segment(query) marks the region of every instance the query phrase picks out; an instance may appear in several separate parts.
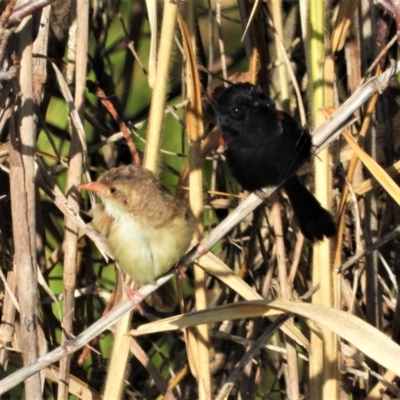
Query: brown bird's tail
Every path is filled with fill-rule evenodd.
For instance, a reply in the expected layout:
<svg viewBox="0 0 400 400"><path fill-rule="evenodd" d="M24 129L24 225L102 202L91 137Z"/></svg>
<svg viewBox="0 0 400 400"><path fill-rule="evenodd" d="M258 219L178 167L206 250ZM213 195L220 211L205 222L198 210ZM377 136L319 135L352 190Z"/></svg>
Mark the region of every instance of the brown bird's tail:
<svg viewBox="0 0 400 400"><path fill-rule="evenodd" d="M146 298L145 302L152 307L157 311L166 313L173 310L177 303L177 297L175 288L172 280L169 280L154 292Z"/></svg>
<svg viewBox="0 0 400 400"><path fill-rule="evenodd" d="M295 175L285 182L283 186L288 196L303 235L311 241L317 241L322 240L324 236L331 237L336 234L336 226L330 213L322 207L315 197L303 186L298 177Z"/></svg>

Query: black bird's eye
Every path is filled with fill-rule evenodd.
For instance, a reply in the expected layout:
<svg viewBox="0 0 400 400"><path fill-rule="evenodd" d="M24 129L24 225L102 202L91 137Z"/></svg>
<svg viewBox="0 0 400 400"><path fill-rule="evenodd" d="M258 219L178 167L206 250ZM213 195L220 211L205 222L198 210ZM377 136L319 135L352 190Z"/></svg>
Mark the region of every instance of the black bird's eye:
<svg viewBox="0 0 400 400"><path fill-rule="evenodd" d="M241 115L243 111L243 107L236 107L232 109L231 109L230 113L232 117L237 117Z"/></svg>
<svg viewBox="0 0 400 400"><path fill-rule="evenodd" d="M114 187L111 187L110 189L110 193L113 194L118 190Z"/></svg>

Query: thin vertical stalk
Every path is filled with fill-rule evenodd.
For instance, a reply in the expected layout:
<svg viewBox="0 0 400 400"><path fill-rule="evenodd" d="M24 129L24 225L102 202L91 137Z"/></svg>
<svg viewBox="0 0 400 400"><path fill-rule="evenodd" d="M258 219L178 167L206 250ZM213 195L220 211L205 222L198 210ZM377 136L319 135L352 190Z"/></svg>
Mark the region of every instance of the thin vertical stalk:
<svg viewBox="0 0 400 400"><path fill-rule="evenodd" d="M151 102L151 106L148 125L146 147L144 159L144 164L146 168L156 173L158 170L159 155L161 146L162 131L162 127L164 116L164 110L166 102L166 96L168 80L168 76L173 43L173 38L177 13L177 8L176 4L172 4L169 0L164 0L164 6L163 17L158 55L156 75L154 89Z"/></svg>
<svg viewBox="0 0 400 400"><path fill-rule="evenodd" d="M365 273L366 281L366 319L371 325L381 329L382 327L382 321L381 300L382 296L381 291L381 285L379 284L378 257L378 252L374 252L366 257L366 269ZM365 218L364 223L365 245L369 246L378 239L379 226L378 219L378 198L376 190L372 190L365 196ZM366 138L365 146L374 161L377 159L377 134L376 129L372 128ZM378 105L378 114L381 120L387 117L386 111L388 107L384 103L386 99L382 98ZM372 369L375 369L374 365L372 363Z"/></svg>
<svg viewBox="0 0 400 400"><path fill-rule="evenodd" d="M0 329L0 340L4 345L0 352L1 375L5 374L8 360L8 351L7 347L11 344L14 334L14 324L16 313L15 303L7 289L5 294L3 310ZM41 102L43 93L43 87L47 77L46 68L46 57L35 57L33 60L33 86L34 98L37 105ZM33 53L47 56L47 47L49 22L50 6L46 6L42 11L40 24L38 33L33 46ZM15 270L10 270L7 275L7 283L12 293L17 297L17 278ZM14 94L11 99L12 105L15 101Z"/></svg>
<svg viewBox="0 0 400 400"><path fill-rule="evenodd" d="M79 229L72 218L66 218L65 225L64 254L64 272L63 276L64 290L64 314L62 323L63 329L63 342L69 339L73 329L74 303L75 305L74 292L76 285L76 270L78 249ZM86 81L87 58L88 46L88 34L89 30L88 23L88 2L83 0L75 3L76 10L75 73L75 97L74 102L80 118L84 120L84 112ZM69 206L77 215L81 209L79 203L80 197L76 186L80 183L82 171L82 145L77 131L73 125L72 130L69 160L69 165L66 189L66 194ZM58 390L58 399L68 399L70 358L65 356L60 362L60 376Z"/></svg>
<svg viewBox="0 0 400 400"><path fill-rule="evenodd" d="M274 27L277 33L275 36L275 50L277 58L277 66L274 71L275 75L279 80L279 90L277 94L278 107L286 112L290 113L289 85L288 78L287 67L285 63L281 62L285 56L281 54L286 50L280 45L279 41L283 42L283 36L284 38L283 29L282 5L282 1L273 0L268 2L271 15L273 21Z"/></svg>
<svg viewBox="0 0 400 400"><path fill-rule="evenodd" d="M314 126L320 125L323 121L320 109L327 106L327 98L330 106L333 102L333 63L332 58L326 57L327 39L325 22L329 1L319 0L310 2L310 51L309 70L311 74L311 86L309 93L311 94L313 122ZM323 329L323 342L312 332L311 336L311 347L313 351L310 356L310 377L312 389L312 399L329 398L338 398L337 361L337 339L333 332L327 329ZM312 298L313 303L323 304L329 307L334 307L333 294L333 286L330 256L330 241L326 239L314 245L313 260L313 284L321 283L321 289L318 295ZM315 194L322 206L329 209L330 205L331 177L329 163L330 159L329 150L325 148L315 160Z"/></svg>
<svg viewBox="0 0 400 400"><path fill-rule="evenodd" d="M216 0L215 6L216 8L216 20L218 31L218 39L220 55L221 63L221 69L224 81L224 85L227 86L226 80L228 79L227 70L225 51L224 43L223 38L222 22L221 17L221 2L220 0Z"/></svg>
<svg viewBox="0 0 400 400"><path fill-rule="evenodd" d="M14 326L16 314L16 308L14 303L12 297L6 289L4 300L0 329L0 340L3 345L3 349L0 349L0 378L4 379L9 357L9 350L7 349L11 344L13 340L15 330ZM16 298L17 284L17 278L15 270L10 270L7 275L7 284L12 292Z"/></svg>
<svg viewBox="0 0 400 400"><path fill-rule="evenodd" d="M332 395L337 398L339 397L339 381L340 377L339 364L340 353L338 336L331 330L323 329L324 349L324 365L323 376L324 380L323 393L324 396ZM334 107L335 103L335 96L334 92L335 82L335 73L334 58L332 53L331 34L330 16L329 11L331 4L331 0L326 0L325 7L324 52L325 50L324 75L324 107ZM331 240L325 240L321 249L324 262L323 267L323 277L321 280L321 292L322 304L334 308L339 308L340 306L338 289L340 281L337 274L332 269L333 260L331 257ZM331 209L332 187L331 158L328 147L325 153L322 153L321 163L316 176L316 196L323 206L329 210Z"/></svg>
<svg viewBox="0 0 400 400"><path fill-rule="evenodd" d="M196 56L196 46L195 33L196 29L194 15L194 4L191 2L187 4L185 21L180 15L178 19L180 28L182 32L183 41L186 58L186 78L188 98L188 104L186 112L186 127L190 142L189 145L189 163L190 167L189 184L189 199L191 209L197 221L196 231L194 237L195 241L200 241L203 236L203 184L202 167L203 161L201 153L201 139L204 132L200 82L197 69ZM196 335L196 343L198 359L197 362L197 373L199 392L199 399L204 400L212 399L210 364L210 341L208 329L208 325L198 325ZM195 286L196 310L207 309L206 288L206 272L201 268L194 266Z"/></svg>
<svg viewBox="0 0 400 400"><path fill-rule="evenodd" d="M276 195L273 202L272 209L273 223L276 241L276 249L278 273L281 294L282 300L291 300L292 298L291 289L288 280L286 260L286 255L282 222L280 203ZM286 379L287 397L294 400L300 399L296 349L294 341L287 337L285 343L287 354L287 370ZM293 317L286 322L289 324L293 324Z"/></svg>
<svg viewBox="0 0 400 400"><path fill-rule="evenodd" d="M10 180L14 249L14 264L17 272L18 290L18 296L20 307L20 341L24 366L34 362L37 358L37 282L36 247L35 243L36 235L35 206L35 166L34 162L35 136L35 128L33 116L32 47L32 21L30 16L23 20L18 29L17 36L17 54L21 61L19 83L21 96L16 111L16 119L11 119L10 140ZM25 381L26 398L33 399L41 399L41 392L40 375L36 374Z"/></svg>

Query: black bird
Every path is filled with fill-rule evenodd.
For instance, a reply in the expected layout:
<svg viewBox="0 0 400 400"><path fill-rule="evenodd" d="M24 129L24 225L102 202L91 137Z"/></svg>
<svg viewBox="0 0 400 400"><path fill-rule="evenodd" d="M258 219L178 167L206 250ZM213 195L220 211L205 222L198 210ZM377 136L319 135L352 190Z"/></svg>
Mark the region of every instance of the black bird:
<svg viewBox="0 0 400 400"><path fill-rule="evenodd" d="M226 145L225 154L228 165L233 175L243 188L249 191L254 191L266 187L282 185L288 196L301 230L305 237L312 241L322 240L324 236L331 237L336 234L336 227L331 215L302 184L295 173L299 167L310 159L312 143L310 134L306 128L300 126L292 117L285 113L277 110L272 100L257 87L249 83L239 83L231 86L224 91L218 100L217 109L217 122Z"/></svg>

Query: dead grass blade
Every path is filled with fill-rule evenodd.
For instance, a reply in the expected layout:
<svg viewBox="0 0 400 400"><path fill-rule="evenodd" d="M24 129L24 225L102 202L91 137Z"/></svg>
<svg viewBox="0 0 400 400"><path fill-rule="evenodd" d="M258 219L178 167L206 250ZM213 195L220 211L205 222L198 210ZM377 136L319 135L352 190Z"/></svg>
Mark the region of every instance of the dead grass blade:
<svg viewBox="0 0 400 400"><path fill-rule="evenodd" d="M394 200L400 205L400 188L380 165L361 148L349 133L345 132L343 136L362 162L368 169L373 176Z"/></svg>
<svg viewBox="0 0 400 400"><path fill-rule="evenodd" d="M231 270L225 263L212 253L210 252L199 259L199 265L206 270L209 274L214 276L220 280L246 300L264 300L260 294L259 294L253 289L242 279ZM283 332L302 346L309 349L309 342L305 336L292 324L284 324L281 328ZM272 315L268 318L274 322L276 316Z"/></svg>
<svg viewBox="0 0 400 400"><path fill-rule="evenodd" d="M251 301L219 306L212 309L173 317L159 321L143 325L136 329L131 331L132 336L136 336L164 331L171 331L201 324L209 324L234 319L258 317L264 317L271 313L277 315L283 312L293 313L311 320L320 326L331 330L344 339L351 343L367 356L388 369L400 376L400 347L383 333L366 322L355 316L343 311L319 305L276 300L271 302L263 301Z"/></svg>

